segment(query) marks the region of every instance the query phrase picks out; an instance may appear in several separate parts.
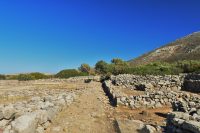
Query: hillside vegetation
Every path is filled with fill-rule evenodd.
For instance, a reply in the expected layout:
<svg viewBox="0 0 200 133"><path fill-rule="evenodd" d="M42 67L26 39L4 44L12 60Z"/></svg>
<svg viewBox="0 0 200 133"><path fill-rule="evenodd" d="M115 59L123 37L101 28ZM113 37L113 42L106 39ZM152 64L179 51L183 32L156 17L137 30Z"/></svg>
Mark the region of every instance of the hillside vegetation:
<svg viewBox="0 0 200 133"><path fill-rule="evenodd" d="M143 65L136 66L132 66L126 62L122 60L118 59L121 63L120 64L116 64L111 61L111 63L110 64L103 61L98 61L95 67L96 71L100 74L109 75L114 74L112 75L124 74L128 74L145 75L149 74L152 75L162 75L171 74L173 75L183 73L199 73L200 71L200 61L198 60L192 60L188 61L188 60L179 61L171 63L165 62L155 62Z"/></svg>
<svg viewBox="0 0 200 133"><path fill-rule="evenodd" d="M110 64L102 60L97 62L94 68L91 67L87 64L82 64L79 68L79 70L75 69L68 69L62 70L56 74L54 75L47 75L39 72L23 74L13 75L0 75L0 80L6 80L4 79L11 80L17 80L21 81L36 80L40 79L57 78L67 78L79 76L98 75L110 76L111 75L125 74L146 75L150 74L151 75L170 75L170 74L174 75L182 73L200 73L200 60L186 60L174 62L173 63L163 62L159 61L147 64L135 66L130 65L128 62L124 61L121 59L116 58L116 59L111 60Z"/></svg>
<svg viewBox="0 0 200 133"><path fill-rule="evenodd" d="M145 54L139 57L129 61L129 62L132 66L139 65L148 64L152 62L158 61L167 62L173 63L174 62L185 60L199 60L200 58L200 32L196 32L189 35L177 40L162 47Z"/></svg>

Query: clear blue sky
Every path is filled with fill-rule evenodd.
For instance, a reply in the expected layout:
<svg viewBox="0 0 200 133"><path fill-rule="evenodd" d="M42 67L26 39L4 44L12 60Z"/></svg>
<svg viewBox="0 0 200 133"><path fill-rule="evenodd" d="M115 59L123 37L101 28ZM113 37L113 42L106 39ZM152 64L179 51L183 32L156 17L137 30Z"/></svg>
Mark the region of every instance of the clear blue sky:
<svg viewBox="0 0 200 133"><path fill-rule="evenodd" d="M93 66L98 60L110 61L113 58L117 57L126 60L131 59L171 41L188 34L200 30L200 0L0 0L0 73L7 73L30 72L35 71L55 73L62 69L69 68L76 68L82 63L88 63Z"/></svg>

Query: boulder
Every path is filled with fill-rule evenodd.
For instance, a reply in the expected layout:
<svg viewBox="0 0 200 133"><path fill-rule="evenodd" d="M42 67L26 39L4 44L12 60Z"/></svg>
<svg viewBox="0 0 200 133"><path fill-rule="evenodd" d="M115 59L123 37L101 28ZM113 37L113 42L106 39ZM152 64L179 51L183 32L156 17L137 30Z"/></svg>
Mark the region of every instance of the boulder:
<svg viewBox="0 0 200 133"><path fill-rule="evenodd" d="M14 121L11 123L12 127L12 129L15 131L13 132L22 133L35 133L36 131L37 123L37 119L36 119L37 117L35 113L28 113L30 114L26 114L18 118Z"/></svg>
<svg viewBox="0 0 200 133"><path fill-rule="evenodd" d="M36 130L36 133L44 133L45 131L43 127L39 126Z"/></svg>
<svg viewBox="0 0 200 133"><path fill-rule="evenodd" d="M48 121L48 114L46 110L38 110L33 113L35 113L37 117L36 117L38 121L39 124L41 125Z"/></svg>
<svg viewBox="0 0 200 133"><path fill-rule="evenodd" d="M54 105L54 104L48 101L40 103L40 105L39 105L41 109L46 109L47 108L55 106Z"/></svg>
<svg viewBox="0 0 200 133"><path fill-rule="evenodd" d="M4 128L9 122L9 120L6 120L4 119L0 121L0 128Z"/></svg>
<svg viewBox="0 0 200 133"><path fill-rule="evenodd" d="M174 115L175 118L177 118L185 120L189 120L190 119L190 115L188 113L180 112L173 112L172 115Z"/></svg>
<svg viewBox="0 0 200 133"><path fill-rule="evenodd" d="M152 126L150 125L145 125L144 128L139 132L142 133L157 133L156 129Z"/></svg>
<svg viewBox="0 0 200 133"><path fill-rule="evenodd" d="M5 127L3 133L14 133L13 129L12 131L11 129L11 125L7 125L9 126ZM1 131L1 130L0 129L0 131Z"/></svg>
<svg viewBox="0 0 200 133"><path fill-rule="evenodd" d="M140 133L140 132L144 127L144 123L142 121L136 120L129 120L127 119L125 120L118 119L116 120L118 129L121 133Z"/></svg>
<svg viewBox="0 0 200 133"><path fill-rule="evenodd" d="M54 108L49 108L45 111L47 111L47 116L49 121L52 121L58 112L59 112L58 107L52 107Z"/></svg>
<svg viewBox="0 0 200 133"><path fill-rule="evenodd" d="M4 108L3 108L2 112L4 117L4 119L11 119L11 117L13 117L15 115L16 111L12 104L10 105L9 105Z"/></svg>
<svg viewBox="0 0 200 133"><path fill-rule="evenodd" d="M190 131L193 133L200 133L200 122L192 121L185 121L182 126L183 129Z"/></svg>
<svg viewBox="0 0 200 133"><path fill-rule="evenodd" d="M172 119L172 121L173 125L178 126L182 125L183 124L185 120L177 118L176 118Z"/></svg>

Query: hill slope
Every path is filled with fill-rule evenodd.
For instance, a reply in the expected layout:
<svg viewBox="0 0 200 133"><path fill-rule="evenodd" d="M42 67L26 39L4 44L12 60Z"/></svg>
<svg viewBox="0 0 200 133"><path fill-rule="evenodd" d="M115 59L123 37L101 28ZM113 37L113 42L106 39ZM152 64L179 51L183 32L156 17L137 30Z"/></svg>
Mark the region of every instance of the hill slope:
<svg viewBox="0 0 200 133"><path fill-rule="evenodd" d="M139 57L129 61L131 65L138 65L147 64L151 62L160 61L172 62L180 60L200 60L200 32L196 32L189 35L177 40L162 47L145 54Z"/></svg>

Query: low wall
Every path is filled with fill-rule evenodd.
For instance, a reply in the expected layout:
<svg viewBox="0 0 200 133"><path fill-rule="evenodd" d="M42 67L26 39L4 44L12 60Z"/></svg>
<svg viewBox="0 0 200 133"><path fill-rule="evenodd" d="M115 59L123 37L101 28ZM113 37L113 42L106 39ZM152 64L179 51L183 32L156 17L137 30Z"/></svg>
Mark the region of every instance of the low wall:
<svg viewBox="0 0 200 133"><path fill-rule="evenodd" d="M95 81L100 82L101 78L100 76L79 76L77 77L72 77L67 79L68 81L75 82L80 81L91 80Z"/></svg>
<svg viewBox="0 0 200 133"><path fill-rule="evenodd" d="M124 105L133 108L154 108L161 107L166 105L170 105L174 111L168 114L167 123L167 128L166 126L167 133L200 133L200 95L192 93L186 92L188 91L200 93L200 74L189 74L187 75L171 76L170 75L166 76L150 76L152 75L147 76L125 75L113 76L110 81L104 81L104 85L107 91L116 102L116 105ZM145 92L143 95L131 96L125 96L120 93L114 86L120 86L125 89L138 89ZM180 91L185 90L187 91Z"/></svg>
<svg viewBox="0 0 200 133"><path fill-rule="evenodd" d="M172 112L172 113L168 115L167 122L167 129L168 133L200 133L200 111L199 109L195 111L194 110L192 114L181 112Z"/></svg>
<svg viewBox="0 0 200 133"><path fill-rule="evenodd" d="M182 110L187 111L189 111L190 107L190 106L192 103L198 106L200 101L200 96L195 94L188 94L187 92L183 92L165 91L145 91L145 94L141 95L133 96L126 96L121 93L120 90L116 89L115 88L115 87L110 80L104 82L104 88L107 93L110 97L116 104L117 105L124 105L133 108L139 108L143 107L148 108L152 108L161 107L166 105L169 106L173 106L174 109L179 111L182 105Z"/></svg>
<svg viewBox="0 0 200 133"><path fill-rule="evenodd" d="M74 93L65 93L61 91L59 94L58 94L51 92L54 94L47 94L46 96L42 97L36 96L26 101L18 102L11 104L1 104L0 107L0 129L1 129L6 133L44 133L45 131L51 123L55 116L62 110L65 105L70 105L73 101L75 96ZM45 92L48 93L50 92Z"/></svg>
<svg viewBox="0 0 200 133"><path fill-rule="evenodd" d="M193 92L200 93L200 74L191 74L187 75L184 79L183 91L184 90Z"/></svg>
<svg viewBox="0 0 200 133"><path fill-rule="evenodd" d="M124 86L125 88L134 89L138 89L142 88L142 90L156 90L154 89L161 90L181 90L181 87L183 83L183 80L184 76L182 75L172 75L158 76L148 75L144 76L136 75L124 74L123 74L116 76L112 76L111 79L114 84L120 86Z"/></svg>

